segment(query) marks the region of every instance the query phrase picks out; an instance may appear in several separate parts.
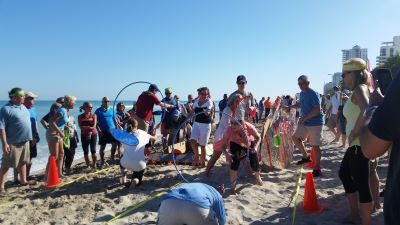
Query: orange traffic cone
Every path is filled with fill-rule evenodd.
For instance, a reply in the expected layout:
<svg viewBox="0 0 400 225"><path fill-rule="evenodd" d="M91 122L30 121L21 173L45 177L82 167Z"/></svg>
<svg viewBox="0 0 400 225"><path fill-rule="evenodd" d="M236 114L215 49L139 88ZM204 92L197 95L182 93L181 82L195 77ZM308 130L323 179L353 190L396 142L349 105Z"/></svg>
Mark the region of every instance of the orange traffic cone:
<svg viewBox="0 0 400 225"><path fill-rule="evenodd" d="M315 154L314 149L315 148L311 147L310 156L311 162L308 163L310 164L306 165L311 168L314 168L315 166Z"/></svg>
<svg viewBox="0 0 400 225"><path fill-rule="evenodd" d="M322 213L323 209L323 207L322 206L318 204L314 182L312 173L308 172L306 176L306 183L304 195L303 208L305 213L308 214L318 214Z"/></svg>
<svg viewBox="0 0 400 225"><path fill-rule="evenodd" d="M56 160L54 156L51 156L50 158L48 174L47 183L46 187L49 188L58 186L60 184L59 177L57 169Z"/></svg>

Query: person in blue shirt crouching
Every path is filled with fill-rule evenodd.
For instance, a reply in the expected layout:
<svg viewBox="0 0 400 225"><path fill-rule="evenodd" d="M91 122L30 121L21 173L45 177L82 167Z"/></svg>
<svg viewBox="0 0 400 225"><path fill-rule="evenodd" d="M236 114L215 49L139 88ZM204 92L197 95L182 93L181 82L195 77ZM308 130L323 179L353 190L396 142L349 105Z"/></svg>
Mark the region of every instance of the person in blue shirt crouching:
<svg viewBox="0 0 400 225"><path fill-rule="evenodd" d="M163 197L158 213L158 225L224 225L226 222L226 216L223 199L219 192L214 188L206 184L200 183L187 183L173 189Z"/></svg>

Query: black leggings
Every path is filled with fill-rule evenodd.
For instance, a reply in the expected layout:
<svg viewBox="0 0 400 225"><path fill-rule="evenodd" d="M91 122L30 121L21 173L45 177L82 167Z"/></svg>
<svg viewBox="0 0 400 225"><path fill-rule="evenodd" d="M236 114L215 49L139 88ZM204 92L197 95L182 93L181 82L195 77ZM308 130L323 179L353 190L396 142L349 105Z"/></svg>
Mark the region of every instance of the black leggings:
<svg viewBox="0 0 400 225"><path fill-rule="evenodd" d="M70 169L72 165L75 153L75 148L66 148L64 145L64 164L66 165L64 165L66 169Z"/></svg>
<svg viewBox="0 0 400 225"><path fill-rule="evenodd" d="M84 155L88 155L89 153L89 145L90 147L90 151L92 155L95 154L96 154L96 149L97 135L92 135L90 140L87 140L87 137L85 135L81 135L82 146L84 153Z"/></svg>
<svg viewBox="0 0 400 225"><path fill-rule="evenodd" d="M237 171L239 167L240 163L241 160L245 158L247 150L247 148L243 147L240 145L236 143L232 142L230 142L230 152L232 155L232 157L231 170ZM258 154L256 153L252 153L250 150L249 157L251 167L254 172L259 172L259 165Z"/></svg>
<svg viewBox="0 0 400 225"><path fill-rule="evenodd" d="M139 183L136 185L138 186L142 184L142 181L144 173L145 170L140 170L142 171L133 171L132 178L132 182L135 178L139 180ZM121 164L120 162L120 166L121 170L125 170L125 169ZM121 155L121 160L123 156L124 155Z"/></svg>
<svg viewBox="0 0 400 225"><path fill-rule="evenodd" d="M346 194L354 193L358 191L359 199L359 203L368 203L372 201L371 193L369 183L369 160L363 154L360 146L353 146L348 148L341 163L339 172L339 176L343 184Z"/></svg>

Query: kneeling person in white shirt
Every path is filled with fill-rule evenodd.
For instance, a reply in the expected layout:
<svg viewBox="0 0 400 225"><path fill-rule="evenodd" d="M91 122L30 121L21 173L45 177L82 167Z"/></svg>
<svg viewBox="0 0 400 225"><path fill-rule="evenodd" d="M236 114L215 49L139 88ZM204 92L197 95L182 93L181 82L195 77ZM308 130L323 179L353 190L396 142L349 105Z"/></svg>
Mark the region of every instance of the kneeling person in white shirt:
<svg viewBox="0 0 400 225"><path fill-rule="evenodd" d="M121 158L120 163L122 175L122 182L128 187L134 187L139 186L142 182L144 171L146 167L146 161L144 152L145 146L150 140L155 141L157 137L149 135L147 132L137 129L138 123L135 119L130 119L127 123L127 132L129 132L133 135L138 139L138 145L134 146L123 144L124 153ZM132 179L131 183L127 182L126 169L133 171Z"/></svg>

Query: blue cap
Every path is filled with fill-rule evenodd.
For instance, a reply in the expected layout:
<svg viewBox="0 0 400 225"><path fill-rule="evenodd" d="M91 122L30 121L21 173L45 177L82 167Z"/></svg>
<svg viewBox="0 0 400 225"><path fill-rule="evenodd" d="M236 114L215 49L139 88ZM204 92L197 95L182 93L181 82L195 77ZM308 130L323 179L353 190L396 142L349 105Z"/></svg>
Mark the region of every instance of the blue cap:
<svg viewBox="0 0 400 225"><path fill-rule="evenodd" d="M236 81L237 84L241 82L246 82L247 83L246 77L243 75L239 75L237 78L237 83Z"/></svg>
<svg viewBox="0 0 400 225"><path fill-rule="evenodd" d="M149 91L159 91L159 90L156 84L151 84L149 87Z"/></svg>

